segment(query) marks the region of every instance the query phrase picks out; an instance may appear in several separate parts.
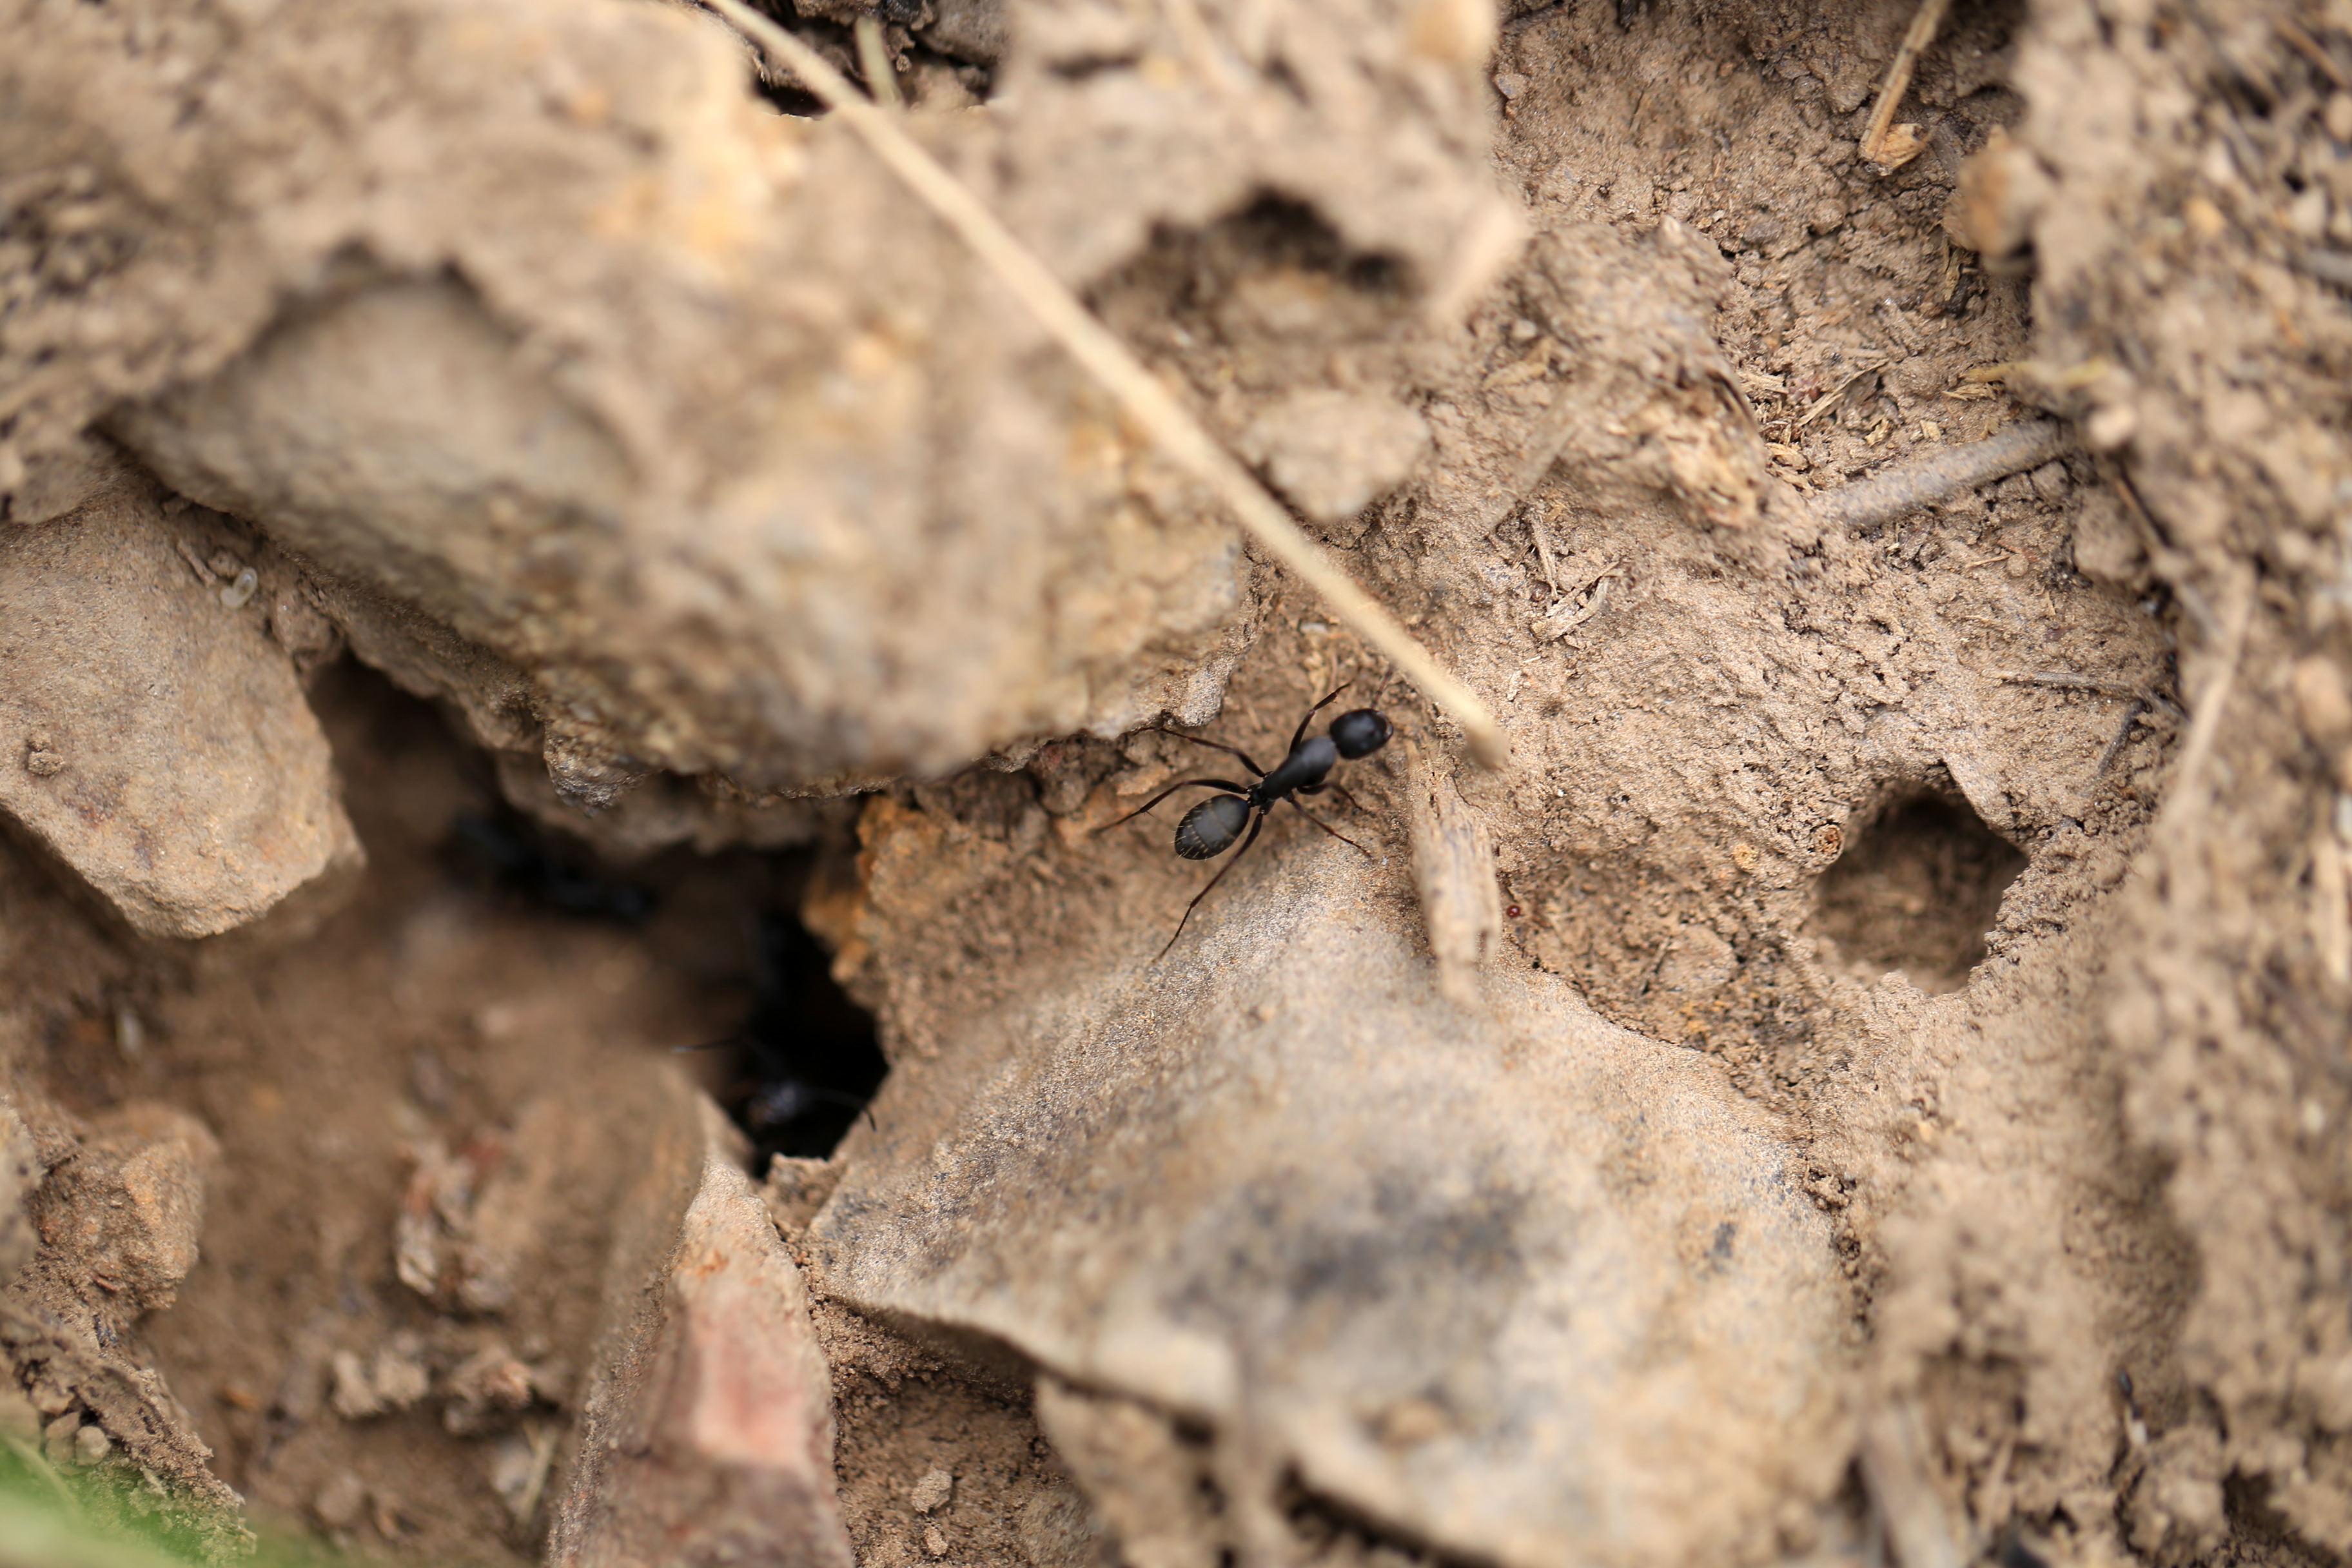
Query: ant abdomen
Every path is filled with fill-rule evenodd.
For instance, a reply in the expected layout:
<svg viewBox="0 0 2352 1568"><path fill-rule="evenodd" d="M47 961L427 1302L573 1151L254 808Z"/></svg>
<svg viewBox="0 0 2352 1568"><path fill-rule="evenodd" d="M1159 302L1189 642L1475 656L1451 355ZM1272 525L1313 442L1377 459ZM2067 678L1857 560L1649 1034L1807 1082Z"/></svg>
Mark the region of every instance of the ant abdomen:
<svg viewBox="0 0 2352 1568"><path fill-rule="evenodd" d="M1246 799L1234 795L1218 795L1203 800L1190 809L1179 822L1174 837L1174 847L1181 858L1202 861L1221 854L1232 846L1249 821L1252 808Z"/></svg>

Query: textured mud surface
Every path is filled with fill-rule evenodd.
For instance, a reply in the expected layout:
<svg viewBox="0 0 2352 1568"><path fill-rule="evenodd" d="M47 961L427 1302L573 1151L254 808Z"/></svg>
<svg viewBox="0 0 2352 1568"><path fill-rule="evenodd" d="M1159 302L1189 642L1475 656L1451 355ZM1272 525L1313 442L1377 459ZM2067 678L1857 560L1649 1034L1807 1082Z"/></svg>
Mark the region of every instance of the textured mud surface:
<svg viewBox="0 0 2352 1568"><path fill-rule="evenodd" d="M872 1565L1763 1562L2313 1563L2352 1552L2351 1059L2352 15L2340 5L1962 3L1920 58L1893 169L1857 145L1911 5L1018 4L884 5L878 41L917 128L1503 718L1511 767L1469 768L1450 725L1173 475L858 147L706 18L657 5L13 4L0 70L0 1258L10 1474L111 1479L110 1510L218 1556L253 1519L414 1561L525 1561L581 1482L611 1517L657 1518L709 1479L653 1426L596 1481L617 1301L683 1302L647 1381L692 1415L696 1333L773 1310L621 1267L664 1158L646 1063L729 1037L777 997L760 935L803 921L878 1026L892 1073L834 1154L756 1172L779 1237L733 1253L800 1276L834 1397L834 1487L732 1449L784 1521ZM1316 806L1361 853L1285 810L1158 960L1208 868L1169 854L1169 816L1100 832L1164 785L1241 764L1143 727L1165 720L1273 761L1307 703L1344 682L1402 732ZM2062 455L1864 527L1837 525L1833 499L1916 458L2049 414L2072 434ZM745 1084L737 1048L674 1058L739 1108L814 1079ZM794 20L846 66L857 8L829 3Z"/></svg>

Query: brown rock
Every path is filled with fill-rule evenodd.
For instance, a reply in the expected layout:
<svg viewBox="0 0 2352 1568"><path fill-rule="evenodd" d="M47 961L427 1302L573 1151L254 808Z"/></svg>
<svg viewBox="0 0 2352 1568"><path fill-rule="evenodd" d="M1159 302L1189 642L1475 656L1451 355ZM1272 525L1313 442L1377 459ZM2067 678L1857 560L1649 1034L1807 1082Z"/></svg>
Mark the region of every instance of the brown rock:
<svg viewBox="0 0 2352 1568"><path fill-rule="evenodd" d="M1186 1448L1169 1420L1139 1403L1112 1396L1089 1394L1046 1375L1037 1382L1034 1408L1041 1426L1117 1541L1120 1559L1139 1568L1213 1568L1219 1556L1200 1453Z"/></svg>
<svg viewBox="0 0 2352 1568"><path fill-rule="evenodd" d="M2003 258L2021 250L2031 237L2033 224L2054 195L2053 184L2031 151L1996 129L1983 148L1968 159L1961 171L1958 191L1947 213L1946 226L1957 243L1990 259Z"/></svg>
<svg viewBox="0 0 2352 1568"><path fill-rule="evenodd" d="M131 1102L106 1115L75 1143L64 1138L47 1156L57 1160L26 1207L41 1245L0 1292L0 1364L12 1364L42 1426L43 1449L58 1466L105 1464L140 1480L159 1513L212 1562L249 1554L252 1538L240 1521L241 1499L208 1470L212 1454L160 1372L143 1363L134 1325L143 1314L170 1306L179 1281L197 1259L206 1173L219 1152L211 1133L187 1114L156 1103ZM28 1162L27 1181L40 1181L38 1162ZM22 1561L63 1561L36 1554Z"/></svg>
<svg viewBox="0 0 2352 1568"><path fill-rule="evenodd" d="M1400 873L1318 836L1226 885L1166 963L1144 963L1166 936L1156 921L1108 929L1097 946L1061 942L997 968L1000 1001L960 1012L931 1083L895 1074L805 1240L833 1303L961 1345L1006 1344L1041 1368L1037 1419L1134 1564L1180 1568L1284 1548L1279 1477L1396 1532L1514 1568L1728 1560L1733 1544L1833 1491L1852 1453L1843 1399L1840 1289L1826 1221L1784 1175L1788 1148L1704 1058L1606 1024L1559 978L1479 953L1495 860L1442 771L1426 766L1405 787L1447 792L1433 816L1441 873L1414 872L1450 914L1427 917L1431 948L1455 952L1458 984L1423 944ZM1225 1503L1213 1521L1192 1515L1205 1464Z"/></svg>
<svg viewBox="0 0 2352 1568"><path fill-rule="evenodd" d="M569 1494L557 1508L547 1560L561 1568L778 1561L820 1568L851 1568L853 1558L835 1498L830 1373L814 1341L804 1289L759 1194L734 1162L731 1131L712 1111L698 1140L656 1140L655 1159L633 1199L638 1207L660 1209L674 1191L659 1156L695 1153L700 1178L683 1216L667 1233L675 1243L651 1283L631 1264L630 1223L625 1218L612 1268L607 1333L581 1421ZM690 1092L677 1085L668 1110L693 1105Z"/></svg>
<svg viewBox="0 0 2352 1568"><path fill-rule="evenodd" d="M331 1530L347 1531L355 1527L363 1516L367 1496L365 1485L352 1471L342 1470L337 1472L321 1489L313 1502L312 1509L320 1522Z"/></svg>
<svg viewBox="0 0 2352 1568"><path fill-rule="evenodd" d="M516 755L575 805L621 811L658 776L722 775L751 794L959 763L1056 735L1130 728L1164 711L1207 719L1250 623L1252 574L1225 521L1139 453L1058 357L1040 362L1029 318L969 303L994 297L964 246L908 204L840 122L781 120L746 91L741 42L674 6L530 4L490 13L446 0L403 0L343 45L344 7L303 0L256 50L194 30L163 66L111 16L39 20L0 68L0 109L28 167L112 171L170 164L169 192L109 173L26 195L25 231L68 224L89 253L134 257L97 310L44 273L0 352L0 378L26 390L0 447L0 488L47 508L61 481L33 473L99 418L184 492L253 521L342 582L415 618L344 630L414 669L448 653L464 694L524 689ZM1291 268L1293 311L1252 328L1276 390L1319 387L1334 341L1391 346L1431 307L1466 301L1507 258L1517 218L1486 168L1491 8L1460 0L1402 8L1350 4L1287 19L1285 47L1318 68L1236 95L1199 42L1255 58L1255 26L1213 14L1197 38L1172 14L1037 7L991 116L939 118L943 153L999 171L991 197L1061 276L1086 283L1133 268L1164 240L1244 216L1270 191L1309 199L1341 265ZM1403 410L1291 445L1296 478L1343 507L1414 441ZM165 72L220 85L167 129L125 120L72 84L103 79L127 97L171 93ZM929 37L983 59L1003 47L1006 6L972 0L924 7ZM690 787L660 816L663 831L772 834L803 813L697 810ZM397 91L349 60L418 41L435 63ZM1395 261L1387 282L1350 280L1348 257ZM549 71L552 99L511 90Z"/></svg>
<svg viewBox="0 0 2352 1568"><path fill-rule="evenodd" d="M92 1304L120 1329L146 1312L172 1305L177 1285L197 1260L205 1205L205 1173L219 1152L210 1131L184 1113L160 1104L135 1101L112 1112L82 1147L57 1168L37 1199L33 1215L47 1245L75 1257L101 1297Z"/></svg>
<svg viewBox="0 0 2352 1568"><path fill-rule="evenodd" d="M446 1389L450 1397L443 1414L444 1428L461 1435L483 1432L503 1417L528 1407L534 1395L532 1371L504 1344L494 1342L471 1355L450 1372Z"/></svg>
<svg viewBox="0 0 2352 1568"><path fill-rule="evenodd" d="M212 935L254 920L304 885L359 865L362 852L341 806L329 749L285 653L270 640L257 610L231 606L175 552L171 528L152 492L110 486L66 518L0 536L0 805L143 934L184 938Z"/></svg>
<svg viewBox="0 0 2352 1568"><path fill-rule="evenodd" d="M1430 447L1428 425L1414 411L1391 400L1323 390L1298 393L1272 406L1242 437L1243 454L1262 467L1271 481L1307 514L1327 524L1349 518L1402 479Z"/></svg>

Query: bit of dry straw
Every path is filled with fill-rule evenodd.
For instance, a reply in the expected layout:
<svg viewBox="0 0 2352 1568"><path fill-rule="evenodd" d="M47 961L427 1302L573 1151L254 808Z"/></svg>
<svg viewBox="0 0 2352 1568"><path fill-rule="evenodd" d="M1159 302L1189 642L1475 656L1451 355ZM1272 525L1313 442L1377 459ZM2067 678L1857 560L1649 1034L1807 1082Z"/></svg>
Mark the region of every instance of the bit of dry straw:
<svg viewBox="0 0 2352 1568"><path fill-rule="evenodd" d="M1916 125L1895 125L1893 119L1912 79L1920 58L1933 42L1950 6L1950 0L1922 0L1881 88L1878 100L1859 147L1863 157L1887 173L1914 158L1926 145Z"/></svg>
<svg viewBox="0 0 2352 1568"><path fill-rule="evenodd" d="M1393 662L1401 672L1463 728L1472 757L1483 767L1501 767L1508 759L1507 741L1489 710L1307 536L1244 468L1220 446L1186 407L970 191L907 134L892 115L867 100L812 48L739 0L703 0L841 119L913 193L969 245L977 256L1170 458L1215 490L1256 542L1316 591L1337 616Z"/></svg>

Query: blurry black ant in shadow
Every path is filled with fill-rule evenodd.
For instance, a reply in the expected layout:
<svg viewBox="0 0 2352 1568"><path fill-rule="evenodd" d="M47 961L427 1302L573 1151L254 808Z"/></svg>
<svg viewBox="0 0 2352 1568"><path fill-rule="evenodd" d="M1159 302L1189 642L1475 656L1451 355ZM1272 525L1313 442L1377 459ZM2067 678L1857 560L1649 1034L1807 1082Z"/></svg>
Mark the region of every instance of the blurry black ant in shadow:
<svg viewBox="0 0 2352 1568"><path fill-rule="evenodd" d="M734 1034L703 1045L677 1047L681 1052L732 1047L739 1051L735 1080L717 1096L756 1146L759 1169L776 1152L800 1158L827 1156L861 1113L873 1122L868 1105L889 1068L878 1046L873 1020L831 978L829 957L799 921L780 913L759 915L754 931L754 992L751 1010Z"/></svg>
<svg viewBox="0 0 2352 1568"><path fill-rule="evenodd" d="M1330 721L1328 736L1307 737L1307 730L1314 716L1349 688L1344 683L1308 710L1294 733L1286 756L1276 769L1267 771L1239 749L1203 738L1162 729L1165 733L1234 755L1259 777L1250 785L1215 779L1185 780L1166 788L1132 812L1096 831L1105 833L1144 814L1183 787L1205 787L1223 792L1192 806L1179 822L1173 837L1176 853L1186 859L1206 860L1223 853L1241 838L1240 848L1192 900L1155 963L1171 950L1193 911L1255 843L1266 816L1276 803L1287 801L1323 831L1370 857L1370 852L1308 811L1296 796L1333 791L1353 809L1362 809L1344 787L1326 779L1339 759L1360 760L1378 752L1392 736L1392 726L1381 713L1369 708L1346 711Z"/></svg>
<svg viewBox="0 0 2352 1568"><path fill-rule="evenodd" d="M635 925L653 910L654 896L644 888L598 878L546 847L530 828L507 814L496 816L460 813L452 817L447 848L458 862L509 892L530 902L567 914Z"/></svg>

